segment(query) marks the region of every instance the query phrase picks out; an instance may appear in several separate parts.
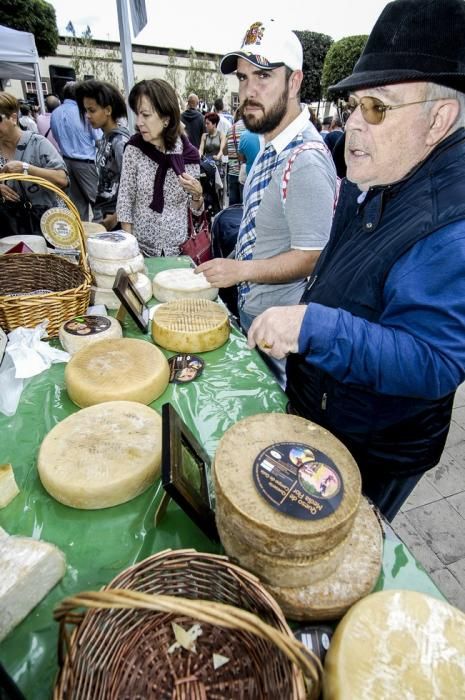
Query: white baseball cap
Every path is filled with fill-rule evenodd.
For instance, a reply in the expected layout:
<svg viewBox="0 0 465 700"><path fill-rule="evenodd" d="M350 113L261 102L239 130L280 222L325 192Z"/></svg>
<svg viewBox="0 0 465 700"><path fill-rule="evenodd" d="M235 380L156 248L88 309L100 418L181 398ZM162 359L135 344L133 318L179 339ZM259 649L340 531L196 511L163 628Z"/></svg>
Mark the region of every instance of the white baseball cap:
<svg viewBox="0 0 465 700"><path fill-rule="evenodd" d="M237 68L237 58L243 58L259 68L269 70L286 65L292 70L302 70L303 60L303 51L301 43L295 33L281 27L273 19L265 22L258 21L253 23L248 29L243 39L241 47L238 51L230 52L223 57L220 64L220 69L223 74L233 73Z"/></svg>

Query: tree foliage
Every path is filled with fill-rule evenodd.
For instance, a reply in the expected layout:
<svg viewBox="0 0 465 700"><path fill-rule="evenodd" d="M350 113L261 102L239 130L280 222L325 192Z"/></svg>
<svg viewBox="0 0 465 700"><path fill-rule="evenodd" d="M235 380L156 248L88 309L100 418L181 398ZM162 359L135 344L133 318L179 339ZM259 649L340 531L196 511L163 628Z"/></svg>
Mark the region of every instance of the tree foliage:
<svg viewBox="0 0 465 700"><path fill-rule="evenodd" d="M322 86L324 94L326 94L328 87L335 84L351 74L356 63L362 52L368 38L368 35L354 35L342 39L334 43L329 50L326 56L324 63L322 77Z"/></svg>
<svg viewBox="0 0 465 700"><path fill-rule="evenodd" d="M186 76L184 88L184 98L193 93L197 94L201 100L211 104L218 97L222 97L225 93L227 88L226 81L220 71L219 66L219 61L215 61L205 56L200 59L192 46L189 51L189 64Z"/></svg>
<svg viewBox="0 0 465 700"><path fill-rule="evenodd" d="M171 85L178 95L180 95L182 91L183 87L183 83L180 69L178 67L178 60L175 51L171 48L168 53L168 66L165 71L164 75L164 79Z"/></svg>
<svg viewBox="0 0 465 700"><path fill-rule="evenodd" d="M16 30L29 32L34 35L37 50L40 57L52 56L56 54L59 38L55 10L53 6L44 0L0 0L0 24Z"/></svg>
<svg viewBox="0 0 465 700"><path fill-rule="evenodd" d="M303 69L304 77L301 89L301 101L306 102L318 101L321 97L321 79L324 62L328 51L333 43L333 39L327 35L315 32L307 31L294 31L303 45Z"/></svg>
<svg viewBox="0 0 465 700"><path fill-rule="evenodd" d="M67 25L66 30L71 36L66 37L65 42L70 48L71 52L70 62L75 71L77 80L83 80L85 76L92 75L94 79L109 82L122 90L122 87L120 78L116 71L114 63L121 63L121 58L118 51L109 49L98 51L95 45L89 25L78 38L71 20Z"/></svg>

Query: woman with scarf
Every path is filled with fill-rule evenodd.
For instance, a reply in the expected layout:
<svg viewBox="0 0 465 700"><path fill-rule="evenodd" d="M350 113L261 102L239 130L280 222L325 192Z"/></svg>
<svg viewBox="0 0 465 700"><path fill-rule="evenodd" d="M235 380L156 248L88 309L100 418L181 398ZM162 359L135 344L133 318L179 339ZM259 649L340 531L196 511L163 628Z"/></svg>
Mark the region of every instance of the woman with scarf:
<svg viewBox="0 0 465 700"><path fill-rule="evenodd" d="M165 80L157 79L140 81L132 89L129 96L129 104L136 116L136 126L139 133L130 138L125 149L117 203L117 216L123 229L134 234L138 240L142 253L147 256L179 255L179 246L188 238L188 207L194 215L203 213L203 196L200 181L199 153L181 132L180 110L175 92Z"/></svg>

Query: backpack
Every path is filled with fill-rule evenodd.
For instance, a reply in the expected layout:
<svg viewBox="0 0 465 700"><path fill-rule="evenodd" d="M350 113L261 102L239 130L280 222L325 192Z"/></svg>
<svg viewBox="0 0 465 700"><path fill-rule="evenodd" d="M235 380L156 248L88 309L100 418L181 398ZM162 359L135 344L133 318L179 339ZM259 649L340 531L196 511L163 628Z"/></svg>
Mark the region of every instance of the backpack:
<svg viewBox="0 0 465 700"><path fill-rule="evenodd" d="M309 150L317 150L323 153L332 160L331 153L328 148L323 142L309 141L298 146L294 149L288 159L284 168L283 173L280 190L281 192L281 200L283 209L285 212L288 185L293 164L300 153ZM338 199L341 182L341 178L337 177L336 182L336 188L333 205L333 212L335 211Z"/></svg>

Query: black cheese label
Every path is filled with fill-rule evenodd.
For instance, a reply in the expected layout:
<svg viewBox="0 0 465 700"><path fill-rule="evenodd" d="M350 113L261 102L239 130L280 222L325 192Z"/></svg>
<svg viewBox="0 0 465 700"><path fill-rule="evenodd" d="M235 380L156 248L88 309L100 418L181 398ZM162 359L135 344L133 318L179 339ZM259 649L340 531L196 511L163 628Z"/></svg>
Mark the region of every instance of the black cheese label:
<svg viewBox="0 0 465 700"><path fill-rule="evenodd" d="M73 335L80 336L94 335L102 332L110 328L111 322L108 317L99 316L83 315L72 319L65 323L64 330Z"/></svg>
<svg viewBox="0 0 465 700"><path fill-rule="evenodd" d="M264 449L254 461L253 470L254 481L257 489L264 499L280 512L296 518L308 520L318 520L328 517L334 513L341 503L344 493L344 486L342 476L333 461L324 453L309 445L298 443L283 442L272 445Z"/></svg>

